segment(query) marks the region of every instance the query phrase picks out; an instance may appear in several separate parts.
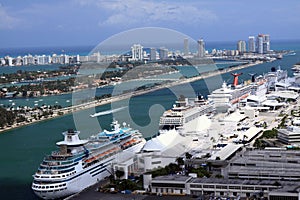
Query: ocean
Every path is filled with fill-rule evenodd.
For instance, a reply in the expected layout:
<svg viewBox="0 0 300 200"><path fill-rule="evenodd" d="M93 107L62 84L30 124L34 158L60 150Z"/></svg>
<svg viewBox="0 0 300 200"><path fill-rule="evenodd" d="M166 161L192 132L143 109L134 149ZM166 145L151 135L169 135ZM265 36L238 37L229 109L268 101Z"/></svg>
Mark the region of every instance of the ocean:
<svg viewBox="0 0 300 200"><path fill-rule="evenodd" d="M124 121L140 131L145 137L149 137L157 133L158 129L158 122L159 118L163 112L171 107L179 94L183 94L192 97L198 92L206 96L210 90L220 87L219 82L214 83L215 77L212 77L205 80L196 81L189 84L172 87L159 90L118 102L111 105L109 104L97 107L96 109L90 109L78 112L73 115L67 115L54 119L45 121L5 132L0 134L0 157L1 161L0 170L0 191L1 199L37 199L31 189L32 175L34 174L45 155L56 149L55 143L63 139L62 132L70 128L81 130L80 138L86 138L91 135L96 133L102 129L109 129L112 118L116 118L121 123ZM291 68L295 63L300 62L300 41L290 42L274 43L272 47L280 49L295 50L296 56L287 56L280 60L269 63L265 63L237 71L243 73L240 80L247 80L250 78L248 73L253 73L262 74L270 71L271 67L276 67L281 66L281 69L287 69L292 76ZM129 106L118 113L105 115L97 118L90 118L89 115L93 113L111 109L119 106ZM231 75L228 73L222 75L222 79L229 82L232 81ZM21 99L18 103L23 104L27 100ZM70 99L70 96L61 98L65 101ZM53 102L57 101L55 96L51 96ZM22 52L9 52L13 55ZM231 46L235 47L234 42ZM98 125L94 126L95 122Z"/></svg>

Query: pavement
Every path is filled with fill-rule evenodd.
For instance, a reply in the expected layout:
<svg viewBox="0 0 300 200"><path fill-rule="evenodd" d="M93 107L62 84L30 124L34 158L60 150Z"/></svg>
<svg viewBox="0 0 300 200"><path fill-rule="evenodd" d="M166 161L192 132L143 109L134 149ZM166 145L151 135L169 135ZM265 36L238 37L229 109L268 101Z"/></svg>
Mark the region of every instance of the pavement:
<svg viewBox="0 0 300 200"><path fill-rule="evenodd" d="M152 195L132 194L126 194L116 193L116 194L97 192L98 184L95 185L79 193L65 199L63 200L191 200L195 200L196 199L188 196L162 196Z"/></svg>
<svg viewBox="0 0 300 200"><path fill-rule="evenodd" d="M196 199L191 197L185 196L164 196L150 195L124 194L110 194L97 192L95 193L89 193L89 195L80 195L73 199L76 200L190 200L194 199L194 200Z"/></svg>

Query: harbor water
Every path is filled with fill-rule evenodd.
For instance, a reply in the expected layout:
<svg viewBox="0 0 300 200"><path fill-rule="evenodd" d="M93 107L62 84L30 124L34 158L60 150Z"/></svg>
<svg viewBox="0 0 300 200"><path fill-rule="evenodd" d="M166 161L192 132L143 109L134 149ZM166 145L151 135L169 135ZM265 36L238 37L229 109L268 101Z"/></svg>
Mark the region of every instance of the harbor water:
<svg viewBox="0 0 300 200"><path fill-rule="evenodd" d="M34 174L45 155L56 149L55 143L63 139L61 133L70 128L76 129L78 121L74 120L72 114L64 116L8 131L0 134L0 157L1 161L0 168L0 191L1 199L37 199L31 189L32 175ZM125 104L128 108L119 112L101 116L96 119L102 129L110 129L109 125L113 117L122 123L123 121L130 123L131 127L139 129L143 133L144 137L150 137L156 134L158 130L158 122L159 118L165 109L170 109L176 98L174 91L177 93L185 93L184 86L180 85L173 88L166 88L138 96L133 97L128 101L122 101L117 103L121 106ZM244 72L240 79L245 80L249 79L248 73L253 73L262 74L270 71L271 67L276 67L281 66L281 69L285 69L289 70L289 75L292 76L291 68L295 63L300 62L300 44L289 43L285 46L285 49L295 50L296 56L286 56L279 60L269 63L265 63L237 71L235 72ZM212 83L215 77L209 77L206 81L201 80L190 83L194 91L190 97L199 92L205 96L209 93L208 87L205 83ZM111 105L107 104L96 108L96 110L84 110L79 112L81 119L80 124L88 124L91 119L89 115L94 112L98 112L111 109ZM100 131L86 125L86 127L81 129L81 138L85 138ZM232 79L230 73L222 74L222 80L230 82ZM210 89L222 86L215 83L215 85L209 85ZM63 100L70 100L70 96ZM55 96L52 101L55 103Z"/></svg>

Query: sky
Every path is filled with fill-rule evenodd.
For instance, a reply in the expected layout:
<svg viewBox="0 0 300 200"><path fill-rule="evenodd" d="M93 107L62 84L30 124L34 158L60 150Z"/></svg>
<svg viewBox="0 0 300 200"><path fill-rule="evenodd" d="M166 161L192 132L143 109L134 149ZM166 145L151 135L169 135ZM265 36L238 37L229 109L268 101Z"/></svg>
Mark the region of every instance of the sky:
<svg viewBox="0 0 300 200"><path fill-rule="evenodd" d="M23 47L68 46L96 45L115 34L135 28L150 27L159 27L171 29L182 33L196 40L202 38L206 41L230 41L247 40L249 35L256 35L260 33L270 34L271 39L276 40L300 39L300 0L290 0L286 1L278 0L169 0L160 1L156 0L44 0L0 0L0 48Z"/></svg>

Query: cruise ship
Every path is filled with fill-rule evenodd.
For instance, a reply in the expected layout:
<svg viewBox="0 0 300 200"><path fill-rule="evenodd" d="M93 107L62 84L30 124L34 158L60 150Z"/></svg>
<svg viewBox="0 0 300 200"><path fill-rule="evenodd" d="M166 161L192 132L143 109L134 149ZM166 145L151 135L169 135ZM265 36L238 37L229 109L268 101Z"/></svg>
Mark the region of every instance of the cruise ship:
<svg viewBox="0 0 300 200"><path fill-rule="evenodd" d="M221 88L214 90L209 96L208 94L208 99L213 101L218 112L226 112L234 109L237 103L244 99L245 99L249 96L251 92L252 84L238 84L238 78L242 73L237 74L236 72L235 74L231 74L234 76L233 84L231 85L227 85L224 81Z"/></svg>
<svg viewBox="0 0 300 200"><path fill-rule="evenodd" d="M264 77L267 81L267 85L268 91L275 91L279 85L280 88L280 84L284 84L288 77L287 71L286 70L282 70L280 66L279 65L277 70L274 66L273 68L272 66L271 71L264 75Z"/></svg>
<svg viewBox="0 0 300 200"><path fill-rule="evenodd" d="M59 149L44 158L37 171L34 175L34 179L32 185L32 189L36 195L43 199L56 199L66 197L79 192L112 174L112 166L118 157L122 157L122 154L135 153L141 150L146 142L145 140L140 132L131 128L124 123L122 127L120 125L117 121L113 121L111 131L104 130L104 131L85 140L81 140L79 137L79 131L70 130L63 132L64 140L56 143Z"/></svg>
<svg viewBox="0 0 300 200"><path fill-rule="evenodd" d="M208 99L214 102L215 106L217 112L227 112L234 111L237 106L241 102L247 99L247 101L253 101L258 102L257 105L259 105L261 101L267 100L265 96L267 92L278 90L282 85L285 86L285 82L287 78L287 71L283 70L282 71L279 65L278 70L274 67L271 68L271 71L263 75L261 75L255 78L255 74L248 74L251 76L251 80L247 81L243 84L238 84L238 78L242 73L236 74L238 73L232 74L234 78L232 85L228 85L224 82L221 88L214 90L209 96L208 94Z"/></svg>
<svg viewBox="0 0 300 200"><path fill-rule="evenodd" d="M177 100L171 109L164 112L162 116L160 117L159 126L159 133L164 133L172 129L179 130L181 133L185 126L185 125L194 120L198 119L202 116L212 115L214 113L215 107L214 109L214 104L210 101L205 100L201 94L197 95L197 96L192 103L189 103L189 101L187 98L181 97Z"/></svg>

